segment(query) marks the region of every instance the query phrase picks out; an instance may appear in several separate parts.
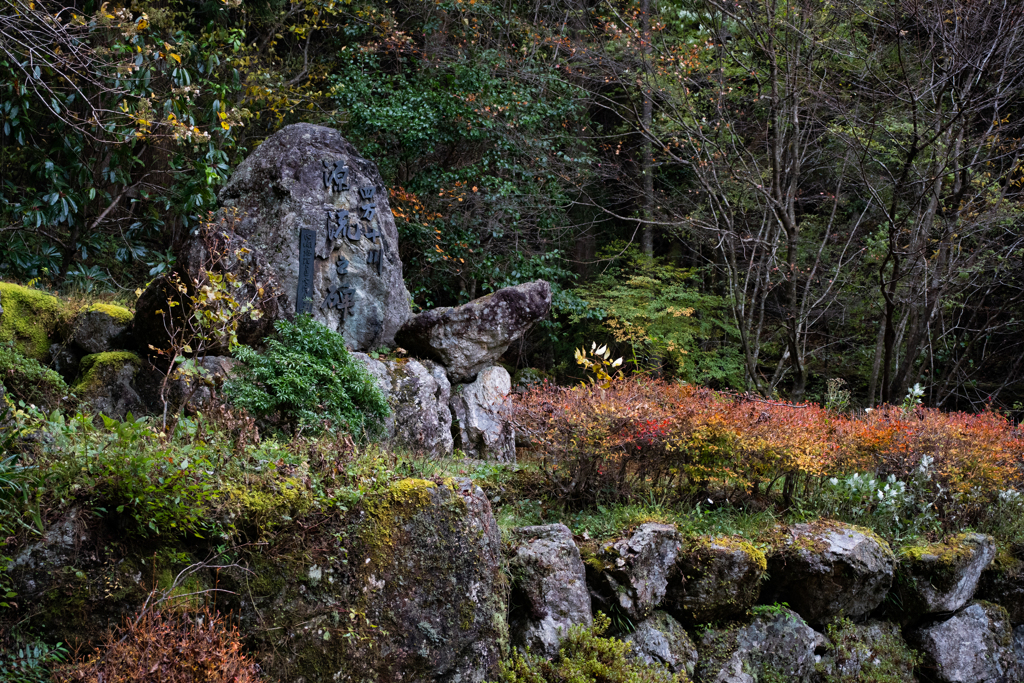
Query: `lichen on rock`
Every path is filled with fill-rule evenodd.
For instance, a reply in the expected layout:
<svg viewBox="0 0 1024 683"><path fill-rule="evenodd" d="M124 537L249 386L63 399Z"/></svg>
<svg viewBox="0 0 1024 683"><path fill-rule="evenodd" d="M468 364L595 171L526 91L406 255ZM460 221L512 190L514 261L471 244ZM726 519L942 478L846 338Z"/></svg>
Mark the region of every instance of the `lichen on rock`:
<svg viewBox="0 0 1024 683"><path fill-rule="evenodd" d="M3 303L3 311L0 315L0 342L14 341L17 347L23 355L41 361L47 360L52 339L66 312L65 304L56 297L37 290L5 282L0 282L0 299Z"/></svg>

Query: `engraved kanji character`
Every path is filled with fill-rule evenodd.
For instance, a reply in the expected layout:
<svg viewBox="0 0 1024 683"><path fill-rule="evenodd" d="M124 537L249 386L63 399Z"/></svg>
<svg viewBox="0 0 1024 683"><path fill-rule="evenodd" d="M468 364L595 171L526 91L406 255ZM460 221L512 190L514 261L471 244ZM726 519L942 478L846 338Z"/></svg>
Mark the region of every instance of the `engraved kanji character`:
<svg viewBox="0 0 1024 683"><path fill-rule="evenodd" d="M322 163L324 167L323 176L325 188L334 192L344 191L350 189L347 181L347 177L349 170L342 160L338 160L330 164L325 159Z"/></svg>
<svg viewBox="0 0 1024 683"><path fill-rule="evenodd" d="M359 241L362 236L362 226L357 223L350 222L347 226L345 234L348 239L354 241Z"/></svg>
<svg viewBox="0 0 1024 683"><path fill-rule="evenodd" d="M362 213L360 218L364 220L370 221L373 219L376 209L376 203L367 203L359 206Z"/></svg>
<svg viewBox="0 0 1024 683"><path fill-rule="evenodd" d="M349 261L345 257L340 257L336 263L336 273L340 276L344 276L348 274Z"/></svg>
<svg viewBox="0 0 1024 683"><path fill-rule="evenodd" d="M344 234L349 225L349 212L346 210L328 210L328 222L327 235L329 241L334 241Z"/></svg>
<svg viewBox="0 0 1024 683"><path fill-rule="evenodd" d="M375 244L379 244L378 239L381 235L379 227L369 227L364 230L364 236L369 239Z"/></svg>
<svg viewBox="0 0 1024 683"><path fill-rule="evenodd" d="M378 276L381 275L383 249L373 249L368 251L366 261L369 266L374 267Z"/></svg>
<svg viewBox="0 0 1024 683"><path fill-rule="evenodd" d="M361 198L365 200L372 200L375 196L375 186L365 186L358 189Z"/></svg>

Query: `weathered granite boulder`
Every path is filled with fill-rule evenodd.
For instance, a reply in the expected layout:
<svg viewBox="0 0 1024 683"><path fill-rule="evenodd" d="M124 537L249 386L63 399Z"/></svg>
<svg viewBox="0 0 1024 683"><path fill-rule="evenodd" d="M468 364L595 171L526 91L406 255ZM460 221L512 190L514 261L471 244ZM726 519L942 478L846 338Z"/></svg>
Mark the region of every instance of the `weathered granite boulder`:
<svg viewBox="0 0 1024 683"><path fill-rule="evenodd" d="M376 360L363 353L356 352L351 355L364 365L377 382L392 408L392 413L385 423L385 435L391 441L406 448L436 456L450 455L453 451L452 418L449 406L451 388L444 370L438 365L429 360L419 361L414 359Z"/></svg>
<svg viewBox="0 0 1024 683"><path fill-rule="evenodd" d="M626 636L623 640L632 644L632 657L645 664L655 664L664 665L673 673L685 672L689 676L693 675L698 659L698 651L681 624L664 611L655 611L650 617L637 626L634 632Z"/></svg>
<svg viewBox="0 0 1024 683"><path fill-rule="evenodd" d="M631 536L605 545L585 563L594 606L606 612L620 607L635 623L645 619L663 602L669 581L676 570L675 564L681 548L681 537L674 525L658 523L644 523Z"/></svg>
<svg viewBox="0 0 1024 683"><path fill-rule="evenodd" d="M768 559L769 580L762 590L761 602L786 602L810 624L818 626L837 616L856 618L866 615L880 605L892 585L895 567L895 558L887 543L867 530L847 525L815 523L794 525L790 528Z"/></svg>
<svg viewBox="0 0 1024 683"><path fill-rule="evenodd" d="M715 539L699 538L685 543L677 561L678 575L669 582L664 602L665 609L684 622L691 625L724 621L740 616L756 603L760 594L762 578L766 569L766 558L763 552L739 538L720 537Z"/></svg>
<svg viewBox="0 0 1024 683"><path fill-rule="evenodd" d="M236 211L239 222L236 232L247 240L248 247L262 256L281 290L281 315L289 318L295 314L300 270L300 228L316 231L312 307L314 318L345 337L347 344L359 351L391 344L397 331L411 315L410 298L403 280L398 248L398 235L385 188L376 165L364 158L334 129L308 124L295 124L284 127L261 144L237 169L219 195L223 214ZM350 287L352 304L346 313L341 303L343 290ZM336 302L330 295L339 292Z"/></svg>
<svg viewBox="0 0 1024 683"><path fill-rule="evenodd" d="M457 307L445 307L428 310L408 320L396 335L396 343L416 356L431 358L444 365L453 383L471 381L482 369L495 363L513 342L522 337L532 324L543 319L549 314L551 303L551 288L546 281L538 280L533 282L505 288Z"/></svg>
<svg viewBox="0 0 1024 683"><path fill-rule="evenodd" d="M793 611L780 607L775 614L757 617L747 626L707 631L699 644L700 657L696 672L696 679L705 683L755 683L781 681L788 683L810 683L817 680L817 668L829 646L827 639L809 626Z"/></svg>
<svg viewBox="0 0 1024 683"><path fill-rule="evenodd" d="M231 374L238 361L228 356L206 356L189 362L187 367L178 366L178 373L169 380L166 393L170 412L176 412L183 408L191 413L209 407L215 394L220 391L225 381ZM159 402L159 385L143 387L143 381L137 380L136 384L143 399L149 408L155 412L162 412L162 406ZM151 397L146 395L146 389L155 391L155 395ZM156 379L163 380L159 375Z"/></svg>
<svg viewBox="0 0 1024 683"><path fill-rule="evenodd" d="M344 541L328 541L323 548L302 548L293 560L279 559L256 567L257 587L241 591L240 629L255 635L262 656L261 664L269 679L312 683L380 681L401 681L405 683L477 683L495 679L503 645L507 640L505 592L500 535L485 494L472 484L405 480L363 500L364 513ZM238 573L239 586L251 586L254 580Z"/></svg>
<svg viewBox="0 0 1024 683"><path fill-rule="evenodd" d="M996 556L996 544L991 536L974 533L957 535L941 543L936 543L923 546L908 546L901 549L900 562L904 578L900 583L901 601L907 614L914 615L957 611L974 596L981 574Z"/></svg>
<svg viewBox="0 0 1024 683"><path fill-rule="evenodd" d="M1001 607L981 601L975 601L958 611L951 618L912 631L909 635L910 643L922 652L924 659L922 670L928 673L929 679L944 683L1008 683L1021 681L1013 646L1013 635L1006 612Z"/></svg>
<svg viewBox="0 0 1024 683"><path fill-rule="evenodd" d="M831 647L818 666L830 675L822 679L830 683L856 683L862 681L886 681L890 683L914 683L915 654L905 642L898 626L892 623L873 620L863 624L855 624L843 618L830 625L827 632Z"/></svg>
<svg viewBox="0 0 1024 683"><path fill-rule="evenodd" d="M528 647L535 653L551 658L557 655L560 644L571 626L580 624L588 626L592 624L590 597L587 590L584 565L569 529L560 523L542 526L522 527L514 530L512 534L516 547L510 562L515 607L510 615L510 630L514 644Z"/></svg>
<svg viewBox="0 0 1024 683"><path fill-rule="evenodd" d="M454 386L450 400L451 412L456 424L459 437L457 445L470 457L496 460L502 462L516 462L516 446L515 431L510 419L508 397L511 387L511 380L507 371L499 366L492 366L481 371L473 383Z"/></svg>
<svg viewBox="0 0 1024 683"><path fill-rule="evenodd" d="M144 403L134 387L134 381L140 366L140 358L131 352L105 352L85 356L80 363L80 376L71 389L78 397L89 404L94 411L114 419L123 420L129 412L136 416L141 415L145 409Z"/></svg>
<svg viewBox="0 0 1024 683"><path fill-rule="evenodd" d="M982 572L975 596L979 599L1001 605L1007 610L1011 623L1016 626L1024 624L1024 560L1008 551L1000 551L990 565Z"/></svg>

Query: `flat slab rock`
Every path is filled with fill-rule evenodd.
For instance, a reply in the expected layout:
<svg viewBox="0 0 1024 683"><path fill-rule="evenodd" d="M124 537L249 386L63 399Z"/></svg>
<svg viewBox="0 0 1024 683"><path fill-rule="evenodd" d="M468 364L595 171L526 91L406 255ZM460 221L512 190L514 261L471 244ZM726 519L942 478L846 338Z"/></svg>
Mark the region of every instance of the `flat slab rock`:
<svg viewBox="0 0 1024 683"><path fill-rule="evenodd" d="M887 543L868 531L856 527L839 524L798 524L791 527L782 542L768 558L769 581L762 590L761 602L786 602L810 624L820 626L833 617L842 616L856 619L867 614L880 605L892 585L895 568L895 558Z"/></svg>
<svg viewBox="0 0 1024 683"><path fill-rule="evenodd" d="M557 655L560 643L573 625L591 626L592 620L590 597L587 591L584 566L570 530L561 524L516 528L512 533L516 548L510 562L510 571L513 578L513 592L521 603L510 616L510 631L514 644L531 648L532 652L551 658Z"/></svg>
<svg viewBox="0 0 1024 683"><path fill-rule="evenodd" d="M923 667L931 678L942 683L1017 683L1022 675L1014 649L1013 636L1007 614L1001 607L981 601L973 601L949 618L913 631L909 637L910 643L923 653L924 659Z"/></svg>
<svg viewBox="0 0 1024 683"><path fill-rule="evenodd" d="M418 357L432 358L445 366L452 383L470 382L483 368L495 364L513 341L519 340L533 324L547 317L551 306L551 287L544 279L505 288L457 307L445 307L428 310L408 320L397 334L396 343Z"/></svg>

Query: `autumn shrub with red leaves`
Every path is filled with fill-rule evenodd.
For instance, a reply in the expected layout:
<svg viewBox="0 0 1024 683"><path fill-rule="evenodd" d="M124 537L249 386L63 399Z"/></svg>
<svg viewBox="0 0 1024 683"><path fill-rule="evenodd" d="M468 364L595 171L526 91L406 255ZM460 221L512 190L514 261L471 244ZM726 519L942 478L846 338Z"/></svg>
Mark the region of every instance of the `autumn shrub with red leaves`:
<svg viewBox="0 0 1024 683"><path fill-rule="evenodd" d="M60 669L53 678L59 683L258 683L260 679L258 666L244 654L237 629L228 626L221 615L208 609L186 612L146 610L116 631L109 634L101 647L87 659L81 659Z"/></svg>
<svg viewBox="0 0 1024 683"><path fill-rule="evenodd" d="M608 386L540 387L520 396L515 407L517 426L533 445L527 452L539 462L553 494L575 507L623 500L639 492L653 490L682 497L705 496L710 491L727 498L780 492L788 505L796 495L812 492L829 478L859 472L881 477L907 478L925 463L930 469L929 487L959 505L981 505L1024 480L1024 441L1020 430L1003 416L990 412L974 415L921 408L912 411L886 407L864 415L838 414L814 404L790 404L635 377L611 382Z"/></svg>

